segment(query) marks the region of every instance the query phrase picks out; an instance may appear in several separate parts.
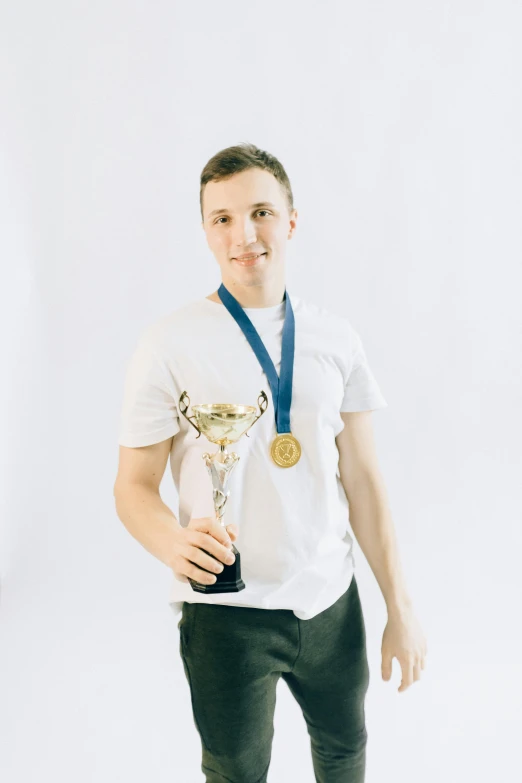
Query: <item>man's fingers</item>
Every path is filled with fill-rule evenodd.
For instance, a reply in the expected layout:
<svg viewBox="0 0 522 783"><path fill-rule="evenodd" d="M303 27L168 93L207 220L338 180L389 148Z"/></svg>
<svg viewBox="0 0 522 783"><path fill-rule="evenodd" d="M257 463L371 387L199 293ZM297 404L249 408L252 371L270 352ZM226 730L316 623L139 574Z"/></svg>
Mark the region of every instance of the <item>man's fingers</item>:
<svg viewBox="0 0 522 783"><path fill-rule="evenodd" d="M412 684L413 680L413 663L408 659L400 661L401 665L402 673L402 679L400 687L398 689L399 692L403 692Z"/></svg>
<svg viewBox="0 0 522 783"><path fill-rule="evenodd" d="M217 520L206 517L203 518L191 519L189 523L189 528L197 530L207 533L212 536L221 543L226 546L230 542L230 538L225 528Z"/></svg>
<svg viewBox="0 0 522 783"><path fill-rule="evenodd" d="M191 546L186 555L188 561L214 574L220 573L223 569L224 565L220 560L215 558L208 552L197 546Z"/></svg>
<svg viewBox="0 0 522 783"><path fill-rule="evenodd" d="M202 584L211 584L215 583L217 578L215 574L208 573L208 572L197 567L192 561L187 559L185 570L186 575L191 579Z"/></svg>
<svg viewBox="0 0 522 783"><path fill-rule="evenodd" d="M234 524L229 524L231 525L226 526L226 530L231 538L236 541L238 533L237 528Z"/></svg>
<svg viewBox="0 0 522 783"><path fill-rule="evenodd" d="M381 668L382 678L387 681L390 680L392 672L392 656L383 653L382 657L382 661Z"/></svg>
<svg viewBox="0 0 522 783"><path fill-rule="evenodd" d="M227 558L231 554L230 550L232 546L231 540L228 534L221 524L215 520L208 518L202 518L200 519L192 519L189 523L190 532L187 539L190 545L197 547L215 558L220 562L225 563Z"/></svg>

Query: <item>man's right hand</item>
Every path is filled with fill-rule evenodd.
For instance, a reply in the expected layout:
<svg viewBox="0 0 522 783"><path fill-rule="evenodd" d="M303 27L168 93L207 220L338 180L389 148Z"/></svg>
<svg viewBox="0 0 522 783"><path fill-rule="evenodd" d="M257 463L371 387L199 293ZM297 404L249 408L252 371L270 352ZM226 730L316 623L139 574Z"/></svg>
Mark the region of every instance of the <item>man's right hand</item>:
<svg viewBox="0 0 522 783"><path fill-rule="evenodd" d="M215 574L223 571L223 562L230 566L235 560L234 554L230 551L232 544L226 529L217 520L209 518L191 519L187 527L179 526L176 530L173 556L170 564L175 576L179 581L188 582L188 578L203 584L213 584L216 580Z"/></svg>

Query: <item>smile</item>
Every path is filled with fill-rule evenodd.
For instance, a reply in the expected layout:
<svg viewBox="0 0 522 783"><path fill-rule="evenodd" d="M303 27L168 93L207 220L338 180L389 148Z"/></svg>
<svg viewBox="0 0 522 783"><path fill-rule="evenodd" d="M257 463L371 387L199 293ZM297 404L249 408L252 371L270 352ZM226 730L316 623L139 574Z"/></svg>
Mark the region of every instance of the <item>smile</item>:
<svg viewBox="0 0 522 783"><path fill-rule="evenodd" d="M243 260L234 259L236 263L242 266L252 266L259 262L260 260L266 256L266 252L251 259Z"/></svg>

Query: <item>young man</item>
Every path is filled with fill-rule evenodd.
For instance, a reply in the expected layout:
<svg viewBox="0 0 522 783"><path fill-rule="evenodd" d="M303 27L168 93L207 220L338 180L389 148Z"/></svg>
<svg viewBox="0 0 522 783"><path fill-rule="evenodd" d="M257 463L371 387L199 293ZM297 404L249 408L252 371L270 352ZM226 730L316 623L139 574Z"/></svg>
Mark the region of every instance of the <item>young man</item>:
<svg viewBox="0 0 522 783"><path fill-rule="evenodd" d="M252 145L244 144L220 151L206 165L201 175L200 208L207 242L220 267L222 282L218 290L161 318L144 331L127 367L121 425L119 468L114 490L118 515L133 537L175 572L170 601L180 618L180 651L191 694L194 722L202 742L202 768L208 783L263 783L270 764L277 682L282 676L301 708L307 724L316 779L322 783L360 783L364 780L367 736L364 705L369 679L364 622L355 575L348 515L354 533L379 583L389 613L382 644L382 677L389 681L394 655L402 666L401 692L418 679L428 650L401 575L391 516L374 448L370 411L387 406L370 368L359 335L348 321L285 290L285 246L296 230L297 215L287 174L274 157ZM249 432L232 446L240 458L231 480L223 526L217 521L203 453L219 449L197 433L179 403L185 390L192 404L215 403L255 404L265 390L269 406ZM233 592L199 592L189 579L203 586L216 584L217 575L233 557L231 546L237 541L244 588ZM179 521L161 499L159 489L169 455L173 479L179 494Z"/></svg>

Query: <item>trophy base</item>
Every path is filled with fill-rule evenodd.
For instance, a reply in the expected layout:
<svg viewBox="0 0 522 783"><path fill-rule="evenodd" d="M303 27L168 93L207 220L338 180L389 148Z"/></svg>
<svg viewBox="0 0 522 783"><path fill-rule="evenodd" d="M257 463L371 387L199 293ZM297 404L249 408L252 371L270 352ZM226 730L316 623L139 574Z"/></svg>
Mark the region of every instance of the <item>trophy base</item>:
<svg viewBox="0 0 522 783"><path fill-rule="evenodd" d="M203 584L189 578L188 580L193 590L197 592L209 594L217 593L238 592L245 588L245 584L241 578L240 557L240 553L232 543L232 551L236 558L234 563L230 565L225 564L222 572L218 574L214 574L217 578L213 584Z"/></svg>

